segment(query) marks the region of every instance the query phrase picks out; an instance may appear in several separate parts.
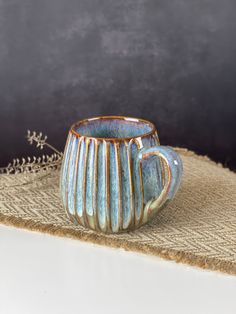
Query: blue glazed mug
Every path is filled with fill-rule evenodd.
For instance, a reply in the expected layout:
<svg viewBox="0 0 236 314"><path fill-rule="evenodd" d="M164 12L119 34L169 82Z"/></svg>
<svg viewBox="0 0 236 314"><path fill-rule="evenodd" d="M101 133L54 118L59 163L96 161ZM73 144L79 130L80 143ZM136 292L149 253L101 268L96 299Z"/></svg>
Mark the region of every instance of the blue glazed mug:
<svg viewBox="0 0 236 314"><path fill-rule="evenodd" d="M152 219L159 210L173 198L180 184L183 169L180 157L174 150L166 146L160 146L156 128L151 122L140 119L118 116L104 116L83 120L73 125L70 129L66 145L62 164L60 185L63 204L70 219L74 222L97 231L108 233L116 233L135 229Z"/></svg>

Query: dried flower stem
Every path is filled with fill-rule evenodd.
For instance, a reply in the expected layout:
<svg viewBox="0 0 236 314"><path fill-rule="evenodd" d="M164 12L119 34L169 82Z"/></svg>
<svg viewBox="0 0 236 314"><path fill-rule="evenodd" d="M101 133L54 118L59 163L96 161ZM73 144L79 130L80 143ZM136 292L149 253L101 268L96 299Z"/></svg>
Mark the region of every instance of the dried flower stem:
<svg viewBox="0 0 236 314"><path fill-rule="evenodd" d="M59 151L54 147L48 143L45 143L45 147L46 146L51 149L57 154L61 156L63 156L63 153Z"/></svg>
<svg viewBox="0 0 236 314"><path fill-rule="evenodd" d="M32 145L34 141L36 143L36 147L40 147L40 149L43 149L44 146L46 146L53 150L55 153L62 156L63 154L63 153L59 151L54 147L50 144L46 142L47 138L46 134L43 138L43 135L41 131L37 136L37 134L34 130L31 134L31 132L29 129L27 132L27 137L26 137L29 143Z"/></svg>
<svg viewBox="0 0 236 314"><path fill-rule="evenodd" d="M36 173L43 170L44 171L53 170L58 169L61 165L63 154L50 144L46 142L47 136L43 136L41 131L38 135L34 130L32 133L28 129L26 138L31 145L34 143L41 149L42 149L46 146L55 152L51 155L43 155L37 158L35 156L19 159L13 159L12 163L11 163L6 167L0 169L0 173L10 174L27 173Z"/></svg>

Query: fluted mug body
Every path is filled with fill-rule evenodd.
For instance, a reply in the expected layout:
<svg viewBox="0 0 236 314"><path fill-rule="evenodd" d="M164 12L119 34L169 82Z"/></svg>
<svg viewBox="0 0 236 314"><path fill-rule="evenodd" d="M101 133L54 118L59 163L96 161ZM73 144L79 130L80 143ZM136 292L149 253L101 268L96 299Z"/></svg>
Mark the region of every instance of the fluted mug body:
<svg viewBox="0 0 236 314"><path fill-rule="evenodd" d="M158 135L153 124L144 120L126 117L110 116L87 119L73 125L70 129L66 145L62 164L60 185L63 204L70 219L74 222L98 231L109 233L115 233L135 229L150 220L162 206L172 199L179 186L182 173L182 163L180 157L169 147L160 146Z"/></svg>

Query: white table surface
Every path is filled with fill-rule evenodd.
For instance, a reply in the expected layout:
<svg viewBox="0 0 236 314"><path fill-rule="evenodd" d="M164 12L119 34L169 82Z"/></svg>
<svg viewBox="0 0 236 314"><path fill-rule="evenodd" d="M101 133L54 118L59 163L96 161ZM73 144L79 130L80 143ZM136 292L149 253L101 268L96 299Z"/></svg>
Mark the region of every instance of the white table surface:
<svg viewBox="0 0 236 314"><path fill-rule="evenodd" d="M227 314L236 313L236 277L225 275L219 273L206 271L153 257L121 250L104 247L69 239L61 238L0 225L0 314L80 314L94 313L92 314L140 313L144 314L155 313L161 314L170 313L204 314L213 313Z"/></svg>

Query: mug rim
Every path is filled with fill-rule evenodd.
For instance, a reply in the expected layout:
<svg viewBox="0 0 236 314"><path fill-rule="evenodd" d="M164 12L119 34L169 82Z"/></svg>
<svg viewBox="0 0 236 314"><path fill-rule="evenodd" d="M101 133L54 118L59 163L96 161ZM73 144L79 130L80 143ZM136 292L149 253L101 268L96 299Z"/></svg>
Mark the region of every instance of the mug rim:
<svg viewBox="0 0 236 314"><path fill-rule="evenodd" d="M120 141L129 140L137 138L142 138L147 137L153 134L155 134L156 130L156 129L155 125L151 122L147 120L128 116L122 116L110 115L106 116L97 116L90 118L83 119L71 125L70 132L74 135L78 137L82 137L92 139L98 140L113 141ZM88 136L80 134L76 129L83 124L96 120L116 120L114 119L118 119L126 121L134 122L138 124L139 123L143 123L148 125L151 129L151 131L139 135L128 137L119 137L113 138L115 137L108 138L110 137L104 137Z"/></svg>

